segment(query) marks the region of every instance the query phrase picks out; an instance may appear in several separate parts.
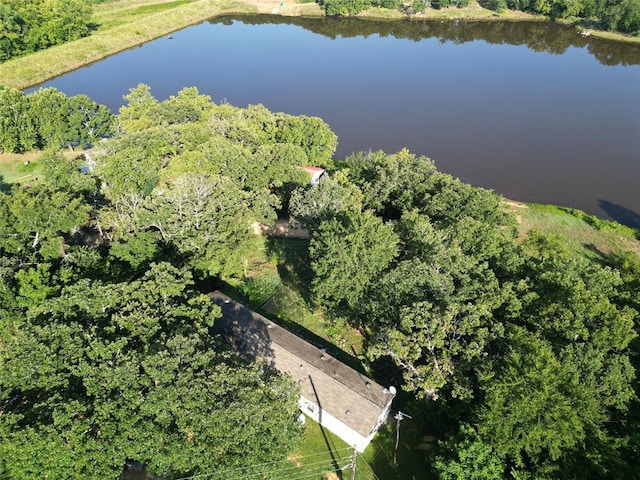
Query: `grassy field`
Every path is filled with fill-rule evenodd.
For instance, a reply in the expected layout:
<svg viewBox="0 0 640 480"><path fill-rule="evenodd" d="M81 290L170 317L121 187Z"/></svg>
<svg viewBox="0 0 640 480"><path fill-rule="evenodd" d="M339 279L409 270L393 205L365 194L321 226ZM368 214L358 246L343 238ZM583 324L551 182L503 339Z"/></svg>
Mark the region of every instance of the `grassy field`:
<svg viewBox="0 0 640 480"><path fill-rule="evenodd" d="M31 152L23 154L0 153L0 188L4 190L3 185L15 183L24 184L38 179L43 178L42 166L40 160L42 152ZM79 152L64 151L63 155L69 159L77 157Z"/></svg>
<svg viewBox="0 0 640 480"><path fill-rule="evenodd" d="M527 204L509 202L518 220L520 237L523 240L529 232L534 230L558 236L569 250L578 251L592 260L599 260L613 253L630 251L640 255L640 231L617 223L604 220L577 210L553 205Z"/></svg>
<svg viewBox="0 0 640 480"><path fill-rule="evenodd" d="M88 37L8 61L0 64L0 85L22 89L36 85L56 76L73 70L111 55L221 14L232 13L274 13L287 16L322 16L323 12L316 3L294 0L281 3L276 0L117 0L96 5L93 18L96 30ZM506 10L498 13L484 8L475 0L471 0L470 5L464 8L429 9L423 14L411 15L417 19L459 19L495 20L544 19L521 12ZM373 8L361 13L360 17L385 18L408 18L398 11ZM591 34L617 40L640 42L640 38L590 30ZM579 24L576 28L583 29Z"/></svg>
<svg viewBox="0 0 640 480"><path fill-rule="evenodd" d="M0 184L23 183L30 181L41 176L41 166L38 160L40 154L34 153L26 155L3 154L0 154Z"/></svg>

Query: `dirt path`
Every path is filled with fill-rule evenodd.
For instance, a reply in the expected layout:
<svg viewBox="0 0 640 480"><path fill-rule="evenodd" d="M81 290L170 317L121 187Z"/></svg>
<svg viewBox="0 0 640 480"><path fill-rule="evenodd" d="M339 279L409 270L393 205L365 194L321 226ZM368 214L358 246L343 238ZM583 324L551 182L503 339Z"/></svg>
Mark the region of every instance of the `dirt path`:
<svg viewBox="0 0 640 480"><path fill-rule="evenodd" d="M267 236L290 238L308 239L310 236L309 232L303 228L294 228L290 226L288 220L277 220L274 226L270 226L257 223L253 226L255 232Z"/></svg>

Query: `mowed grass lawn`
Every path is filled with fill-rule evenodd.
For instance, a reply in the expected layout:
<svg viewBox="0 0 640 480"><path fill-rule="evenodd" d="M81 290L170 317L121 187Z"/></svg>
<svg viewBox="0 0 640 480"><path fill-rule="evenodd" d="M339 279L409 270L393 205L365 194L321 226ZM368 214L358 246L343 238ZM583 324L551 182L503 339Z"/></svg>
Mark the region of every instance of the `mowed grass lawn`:
<svg viewBox="0 0 640 480"><path fill-rule="evenodd" d="M3 154L0 154L0 185L4 184L19 183L26 183L42 176L42 171L41 164L39 161L40 154L36 153L26 154Z"/></svg>
<svg viewBox="0 0 640 480"><path fill-rule="evenodd" d="M42 152L31 152L22 154L0 153L0 188L6 191L6 185L11 184L23 184L42 179L44 175L41 160ZM77 157L82 152L74 152L66 150L62 152L66 159L71 159Z"/></svg>
<svg viewBox="0 0 640 480"><path fill-rule="evenodd" d="M365 452L356 456L355 480L430 480L436 477L427 470L426 449L416 448L419 444L424 448L420 434L410 420L402 420L400 428L400 438L397 453L395 447L396 437L395 420L391 419L389 423L383 425ZM285 476L276 476L272 478L304 478L333 480L337 479L351 480L351 472L352 448L330 432L311 420L307 419L303 438L298 449L288 456L290 464Z"/></svg>

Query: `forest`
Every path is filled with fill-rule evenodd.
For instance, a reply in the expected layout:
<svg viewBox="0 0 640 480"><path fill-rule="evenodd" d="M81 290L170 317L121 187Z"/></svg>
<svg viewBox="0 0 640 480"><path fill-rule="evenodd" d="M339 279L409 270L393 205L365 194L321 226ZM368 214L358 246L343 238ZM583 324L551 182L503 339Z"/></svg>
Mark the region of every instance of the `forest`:
<svg viewBox="0 0 640 480"><path fill-rule="evenodd" d="M69 97L51 88L27 94L11 89L0 90L3 99L12 98L13 116L3 112L1 149L43 149L41 176L26 183L0 183L0 479L116 479L126 459L142 461L148 472L170 479L284 459L300 439L296 386L285 376L235 357L209 330L221 312L204 295L215 285L233 284L246 289L266 241L253 227L284 218L309 230L303 288L306 301L328 325L349 327L363 338L363 361L376 380L402 389L406 408L424 433L436 437L436 447L423 455L434 479L533 479L638 478L640 437L637 372L640 299L640 256L634 252L600 252L597 262L568 247L559 237L538 230L521 237L516 218L498 194L466 184L438 170L431 159L406 151L358 153L344 159L333 159L338 139L322 118L274 113L260 104L242 108L214 102L191 86L160 102L144 84L127 94L126 103L116 115L86 98ZM304 165L322 166L328 172L318 184L310 186ZM85 146L72 158L61 153ZM27 112L61 112L55 116Z"/></svg>
<svg viewBox="0 0 640 480"><path fill-rule="evenodd" d="M93 0L1 0L0 5L0 62L22 55L44 49L89 35L93 27L91 21Z"/></svg>

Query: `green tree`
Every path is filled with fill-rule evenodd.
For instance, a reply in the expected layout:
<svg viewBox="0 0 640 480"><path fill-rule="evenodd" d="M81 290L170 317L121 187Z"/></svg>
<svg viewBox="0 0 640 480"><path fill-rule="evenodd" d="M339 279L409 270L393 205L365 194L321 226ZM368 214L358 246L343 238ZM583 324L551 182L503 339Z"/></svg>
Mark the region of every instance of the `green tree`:
<svg viewBox="0 0 640 480"><path fill-rule="evenodd" d="M12 6L3 2L0 5L0 63L18 55L24 48L23 44L21 20L16 11Z"/></svg>
<svg viewBox="0 0 640 480"><path fill-rule="evenodd" d="M57 191L46 185L40 183L29 187L14 188L11 194L0 193L0 218L0 254L19 257L24 261L33 262L61 257L63 253L64 241L63 236L78 229L88 222L90 207L81 199L62 191Z"/></svg>
<svg viewBox="0 0 640 480"><path fill-rule="evenodd" d="M322 4L326 15L331 16L338 16L355 15L372 6L370 0L324 0Z"/></svg>
<svg viewBox="0 0 640 480"><path fill-rule="evenodd" d="M43 182L49 185L56 191L63 191L75 196L80 196L85 198L88 202L97 196L99 190L98 179L88 172L87 158L83 155L70 159L65 158L61 153L57 153L51 150L47 150L39 159L42 165L43 173Z"/></svg>
<svg viewBox="0 0 640 480"><path fill-rule="evenodd" d="M144 200L135 219L137 232L151 230L157 232L163 242L171 245L197 269L211 275L216 275L223 271L227 273L241 273L243 262L254 249L257 238L250 232L250 226L257 218L250 209L246 194L240 190L226 177L210 177L192 174L183 176L171 184L154 190L152 194Z"/></svg>
<svg viewBox="0 0 640 480"><path fill-rule="evenodd" d="M557 471L559 461L567 451L582 444L589 435L600 439L607 434L603 428L607 419L606 406L615 401L621 409L631 396L629 381L633 374L628 362L611 357L608 361L594 349L570 349L558 356L550 343L531 333L516 327L509 333L509 346L504 355L501 365L483 378L486 395L486 403L480 418L480 429L490 440L497 452L513 460L518 467L539 468L554 464Z"/></svg>
<svg viewBox="0 0 640 480"><path fill-rule="evenodd" d="M485 442L472 426L463 424L457 434L438 443L436 454L432 461L432 466L440 480L501 480L505 478L506 465L502 459L496 454L491 446Z"/></svg>
<svg viewBox="0 0 640 480"><path fill-rule="evenodd" d="M629 345L636 335L633 325L638 313L626 306L618 307L614 303L621 280L617 272L597 265L555 247L554 242L545 237L534 236L529 246L535 255L527 261L529 279L521 283L519 314L511 319L508 334L498 348L502 354L493 358L492 365L483 370L481 387L484 392L485 404L480 415L479 429L491 442L497 452L513 461L519 468L556 478L565 474L569 468L576 468L574 458L587 458L590 471L608 475L611 471L604 461L613 461L623 443L609 423L610 417L626 413L630 401L635 398L632 383L635 373L629 358Z"/></svg>
<svg viewBox="0 0 640 480"><path fill-rule="evenodd" d="M302 147L306 154L310 163L321 165L330 160L335 152L337 145L337 137L326 123L326 122L318 117L311 117L302 115L298 116L294 116L285 114L277 114L277 131L275 139L277 143L286 143L296 145Z"/></svg>
<svg viewBox="0 0 640 480"><path fill-rule="evenodd" d="M98 139L110 136L112 133L112 126L113 118L111 113L106 106L98 104L85 95L76 95L68 99L65 106L64 117L66 129L64 131L63 141L65 145L85 147L94 144Z"/></svg>
<svg viewBox="0 0 640 480"><path fill-rule="evenodd" d="M91 2L84 0L31 0L27 1L13 0L4 0L0 6L0 61L8 60L12 57L42 49L86 36L90 33L90 26L92 11Z"/></svg>
<svg viewBox="0 0 640 480"><path fill-rule="evenodd" d="M612 30L619 31L624 33L638 35L640 32L640 0L614 0L607 3L601 14L602 21L606 27Z"/></svg>
<svg viewBox="0 0 640 480"><path fill-rule="evenodd" d="M339 172L333 175L327 175L315 185L297 189L292 194L290 202L289 212L292 223L301 223L311 232L316 231L322 222L349 212L358 212L362 211L363 196L361 191L347 179L343 172Z"/></svg>
<svg viewBox="0 0 640 480"><path fill-rule="evenodd" d="M27 95L29 106L28 110L25 114L32 117L37 126L38 138L38 143L37 147L41 149L48 148L59 148L64 145L65 141L64 131L66 128L66 120L65 115L68 99L66 95L54 88L43 88Z"/></svg>
<svg viewBox="0 0 640 480"><path fill-rule="evenodd" d="M140 131L158 124L158 120L160 117L160 106L158 101L154 98L148 85L140 84L131 90L123 99L128 103L120 108L118 117L118 128L123 131L129 133Z"/></svg>
<svg viewBox="0 0 640 480"><path fill-rule="evenodd" d="M366 307L361 315L367 319L373 333L367 352L371 358L390 357L399 368L404 380L404 389L413 392L420 398L438 399L443 389L454 397L467 398L471 396L474 372L486 359L491 343L501 336L504 328L501 314L502 310L518 308L511 282L502 281L480 252L472 251L465 252L464 237L459 237L449 231L438 231L427 219L410 212L404 216L399 226L401 242L404 248L403 259L380 278L376 289L364 303ZM487 235L486 248L492 244L491 237ZM499 247L492 255L500 253Z"/></svg>
<svg viewBox="0 0 640 480"><path fill-rule="evenodd" d="M343 165L348 168L349 179L362 190L365 200L364 205L385 218L394 219L399 219L403 212L425 205L430 200L429 189L431 176L435 174L436 170L435 166L431 160L425 157L418 157L405 149L391 155L387 155L381 151L366 154L360 153L346 158Z"/></svg>
<svg viewBox="0 0 640 480"><path fill-rule="evenodd" d="M321 223L311 242L309 251L314 273L313 288L316 297L322 304L334 307L344 306L357 310L360 301L364 300L366 291L374 286L377 279L382 272L387 269L398 252L398 239L391 226L385 224L378 218L369 212L347 212L346 214Z"/></svg>
<svg viewBox="0 0 640 480"><path fill-rule="evenodd" d="M0 86L0 149L5 152L22 152L31 147L28 145L24 146L23 141L26 132L32 132L33 130L29 120L28 111L28 102L25 94L16 89Z"/></svg>
<svg viewBox="0 0 640 480"><path fill-rule="evenodd" d="M298 393L290 381L257 365L251 365L224 351L207 332L220 311L208 298L193 291L190 275L166 264L156 264L138 281L112 284L83 280L64 288L60 295L48 296L26 310L25 315L4 319L0 325L3 341L0 345L0 396L4 410L0 422L0 455L11 478L32 479L46 477L55 479L116 478L127 458L143 461L149 472L171 476L202 473L283 459L298 435L297 406Z"/></svg>

